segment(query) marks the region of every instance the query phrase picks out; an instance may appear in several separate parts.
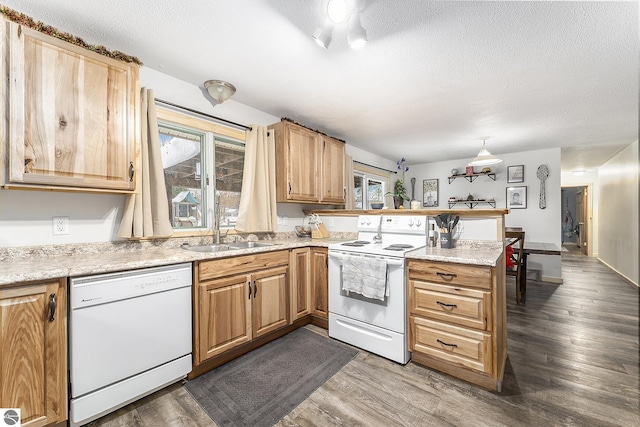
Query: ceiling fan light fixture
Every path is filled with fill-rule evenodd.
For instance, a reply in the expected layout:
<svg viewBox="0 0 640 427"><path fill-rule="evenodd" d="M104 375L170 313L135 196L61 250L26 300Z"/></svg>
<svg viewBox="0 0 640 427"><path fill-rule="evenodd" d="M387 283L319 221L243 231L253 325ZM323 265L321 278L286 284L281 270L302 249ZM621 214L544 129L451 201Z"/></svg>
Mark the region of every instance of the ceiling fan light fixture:
<svg viewBox="0 0 640 427"><path fill-rule="evenodd" d="M328 50L329 43L330 45L332 38L332 26L330 22L326 22L323 27L317 27L314 32L313 36L312 36L318 45Z"/></svg>
<svg viewBox="0 0 640 427"><path fill-rule="evenodd" d="M225 81L219 80L209 80L204 82L204 86L211 98L217 103L213 105L221 104L235 94L236 88L231 84Z"/></svg>
<svg viewBox="0 0 640 427"><path fill-rule="evenodd" d="M361 25L359 13L354 12L350 20L350 27L347 39L350 47L355 49L360 48L365 45L368 41L366 31Z"/></svg>
<svg viewBox="0 0 640 427"><path fill-rule="evenodd" d="M482 148L476 157L472 161L467 164L470 166L485 166L497 164L502 162L502 160L490 154L486 147L486 140L489 137L480 138L484 141Z"/></svg>

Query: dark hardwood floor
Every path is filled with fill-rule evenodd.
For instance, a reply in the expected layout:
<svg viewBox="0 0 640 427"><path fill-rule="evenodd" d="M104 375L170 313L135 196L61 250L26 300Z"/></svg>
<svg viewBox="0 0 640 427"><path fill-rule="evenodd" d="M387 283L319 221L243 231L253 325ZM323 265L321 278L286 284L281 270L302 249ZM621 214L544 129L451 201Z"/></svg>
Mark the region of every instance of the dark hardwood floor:
<svg viewBox="0 0 640 427"><path fill-rule="evenodd" d="M639 290L616 275L593 258L567 254L562 259L563 285L528 282L526 305L516 306L513 278L507 282L509 356L502 393L489 392L448 376L412 363L403 366L364 351L284 418L279 426L499 426L640 426L639 363ZM215 426L180 384L167 388L94 422L92 426ZM312 330L327 335L324 330L309 326Z"/></svg>

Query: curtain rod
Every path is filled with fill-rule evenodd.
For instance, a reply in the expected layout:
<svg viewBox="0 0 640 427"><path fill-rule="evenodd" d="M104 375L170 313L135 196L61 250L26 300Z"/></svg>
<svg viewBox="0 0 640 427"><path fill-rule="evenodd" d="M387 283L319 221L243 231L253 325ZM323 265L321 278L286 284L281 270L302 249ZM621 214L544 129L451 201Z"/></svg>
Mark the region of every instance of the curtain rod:
<svg viewBox="0 0 640 427"><path fill-rule="evenodd" d="M159 103L163 104L180 109L193 113L213 119L219 121L242 128L246 130L252 130L251 127L221 118L205 113L186 107L182 106L160 99L155 98L155 101Z"/></svg>
<svg viewBox="0 0 640 427"><path fill-rule="evenodd" d="M362 162L355 160L352 161L355 163L356 163L369 167L378 169L391 173L397 174L397 171L388 170L388 169L372 165Z"/></svg>

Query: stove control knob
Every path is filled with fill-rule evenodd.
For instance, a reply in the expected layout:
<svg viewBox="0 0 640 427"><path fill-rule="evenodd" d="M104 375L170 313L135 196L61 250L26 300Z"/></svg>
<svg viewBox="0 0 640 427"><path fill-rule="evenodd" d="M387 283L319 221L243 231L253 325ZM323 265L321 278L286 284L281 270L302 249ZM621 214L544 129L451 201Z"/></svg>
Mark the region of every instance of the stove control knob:
<svg viewBox="0 0 640 427"><path fill-rule="evenodd" d="M416 224L417 227L420 227L422 224L420 220L421 219L417 219Z"/></svg>
<svg viewBox="0 0 640 427"><path fill-rule="evenodd" d="M366 220L366 225L371 225L371 221L368 217Z"/></svg>
<svg viewBox="0 0 640 427"><path fill-rule="evenodd" d="M409 218L408 223L409 226L412 227L414 223L412 218Z"/></svg>
<svg viewBox="0 0 640 427"><path fill-rule="evenodd" d="M361 218L360 221L360 225L364 225L366 221L365 218Z"/></svg>

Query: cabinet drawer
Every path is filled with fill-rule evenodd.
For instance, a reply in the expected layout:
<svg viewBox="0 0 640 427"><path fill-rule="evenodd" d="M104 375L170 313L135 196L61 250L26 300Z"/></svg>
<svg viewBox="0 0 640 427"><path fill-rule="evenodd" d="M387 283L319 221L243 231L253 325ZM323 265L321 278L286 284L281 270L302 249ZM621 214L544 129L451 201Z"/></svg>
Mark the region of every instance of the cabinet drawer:
<svg viewBox="0 0 640 427"><path fill-rule="evenodd" d="M198 281L202 281L241 273L245 273L261 269L283 265L288 265L289 259L289 253L286 251L279 251L233 257L200 262L198 265Z"/></svg>
<svg viewBox="0 0 640 427"><path fill-rule="evenodd" d="M409 279L418 279L431 282L455 285L460 285L487 289L491 289L492 283L492 271L491 267L485 266L475 266L459 264L434 262L416 261L411 260L408 264Z"/></svg>
<svg viewBox="0 0 640 427"><path fill-rule="evenodd" d="M487 373L491 373L492 365L492 353L491 334L433 321L410 315L410 350L440 359L444 361Z"/></svg>
<svg viewBox="0 0 640 427"><path fill-rule="evenodd" d="M491 292L431 283L418 280L410 280L410 287L409 306L410 314L414 314L464 326L485 330L491 330L491 324L488 320L491 316Z"/></svg>

